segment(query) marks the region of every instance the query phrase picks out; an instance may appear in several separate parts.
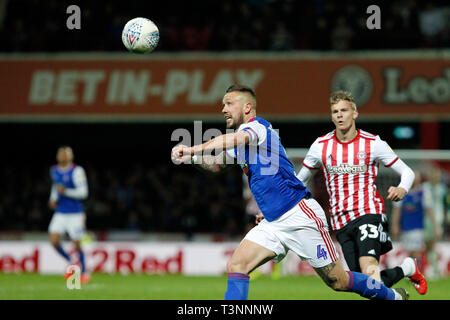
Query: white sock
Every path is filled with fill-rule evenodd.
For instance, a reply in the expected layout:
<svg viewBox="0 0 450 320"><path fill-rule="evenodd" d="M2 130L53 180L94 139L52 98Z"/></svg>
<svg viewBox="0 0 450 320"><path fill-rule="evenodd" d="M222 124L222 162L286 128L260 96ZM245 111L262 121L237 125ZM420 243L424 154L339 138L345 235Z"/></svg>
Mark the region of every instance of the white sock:
<svg viewBox="0 0 450 320"><path fill-rule="evenodd" d="M405 258L400 266L405 276L405 277L409 277L413 275L415 272L415 265L414 260L410 257L406 257L408 258Z"/></svg>

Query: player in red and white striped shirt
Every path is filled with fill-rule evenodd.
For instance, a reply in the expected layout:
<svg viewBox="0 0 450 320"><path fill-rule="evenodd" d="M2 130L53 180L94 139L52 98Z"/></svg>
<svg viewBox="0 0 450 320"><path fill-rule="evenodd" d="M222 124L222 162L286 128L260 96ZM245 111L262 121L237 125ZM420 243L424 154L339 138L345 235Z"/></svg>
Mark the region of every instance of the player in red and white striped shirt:
<svg viewBox="0 0 450 320"><path fill-rule="evenodd" d="M414 180L414 173L394 152L385 141L378 136L356 128L358 113L353 97L349 93L342 91L338 91L331 94L330 102L332 120L337 129L318 138L311 146L304 160L302 168L297 176L307 187L316 169L322 167L330 202L331 225L342 248L347 263L351 271L359 271L382 281L389 287L407 275L411 281L419 285L426 286L426 280L420 273L414 260L407 257L401 266L379 272L378 264L380 256L392 249L392 244L386 230L387 222L383 200L379 194L375 182L380 164L390 168L401 176L400 185L389 187L387 199L394 201L402 200L411 187Z"/></svg>

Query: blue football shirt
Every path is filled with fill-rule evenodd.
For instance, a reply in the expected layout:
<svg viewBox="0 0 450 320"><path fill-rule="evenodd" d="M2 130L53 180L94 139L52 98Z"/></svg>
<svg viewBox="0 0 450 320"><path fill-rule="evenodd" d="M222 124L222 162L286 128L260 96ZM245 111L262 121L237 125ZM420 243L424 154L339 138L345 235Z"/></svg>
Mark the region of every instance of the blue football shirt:
<svg viewBox="0 0 450 320"><path fill-rule="evenodd" d="M87 196L87 183L85 173L83 167L73 164L66 168L62 168L57 165L51 167L50 171L50 175L53 183L51 195L51 200L57 201L57 206L54 212L66 214L83 213L84 211L82 202ZM56 187L57 185L63 185L66 189L63 195L56 192Z"/></svg>
<svg viewBox="0 0 450 320"><path fill-rule="evenodd" d="M248 122L241 125L237 131L246 130L250 136L250 143L244 146L232 149L226 151L227 155L236 158L248 178L250 188L259 207L267 221L273 221L291 209L303 199L311 197L311 193L296 176L294 168L287 156L284 148L281 143L279 135L268 121L259 117L255 117Z"/></svg>

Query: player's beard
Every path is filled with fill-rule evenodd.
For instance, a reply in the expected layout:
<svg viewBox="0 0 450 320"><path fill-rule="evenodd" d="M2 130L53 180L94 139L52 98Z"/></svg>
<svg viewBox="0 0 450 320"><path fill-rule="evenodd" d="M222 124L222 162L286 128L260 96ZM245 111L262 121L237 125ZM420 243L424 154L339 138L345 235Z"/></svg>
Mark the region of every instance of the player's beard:
<svg viewBox="0 0 450 320"><path fill-rule="evenodd" d="M244 121L244 115L245 114L241 113L235 117L232 116L232 121L229 125L229 123L227 123L227 129L232 129L237 130L239 127Z"/></svg>

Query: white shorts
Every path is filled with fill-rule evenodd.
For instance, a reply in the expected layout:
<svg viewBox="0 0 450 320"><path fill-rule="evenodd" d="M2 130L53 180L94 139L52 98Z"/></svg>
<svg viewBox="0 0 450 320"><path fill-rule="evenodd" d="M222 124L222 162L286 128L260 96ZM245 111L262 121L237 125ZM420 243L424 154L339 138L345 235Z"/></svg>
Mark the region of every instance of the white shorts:
<svg viewBox="0 0 450 320"><path fill-rule="evenodd" d="M418 251L422 251L424 248L424 230L422 229L416 229L408 231L403 231L401 235L401 242L404 249L408 252Z"/></svg>
<svg viewBox="0 0 450 320"><path fill-rule="evenodd" d="M51 233L64 234L66 231L72 240L80 240L85 234L85 214L83 213L66 214L55 212L50 222L48 230L50 234Z"/></svg>
<svg viewBox="0 0 450 320"><path fill-rule="evenodd" d="M308 261L313 268L319 268L327 265L339 259L338 254L329 234L325 213L315 199L304 199L298 204L277 219L271 222L264 219L256 226L248 232L244 239L254 242L274 252L276 256L273 260L276 262L280 261L285 257L289 250L292 250L300 259Z"/></svg>

